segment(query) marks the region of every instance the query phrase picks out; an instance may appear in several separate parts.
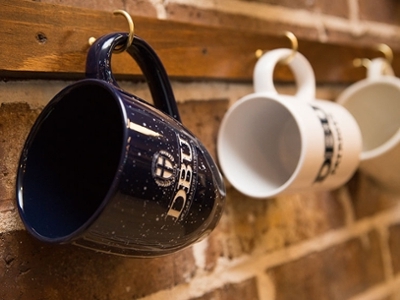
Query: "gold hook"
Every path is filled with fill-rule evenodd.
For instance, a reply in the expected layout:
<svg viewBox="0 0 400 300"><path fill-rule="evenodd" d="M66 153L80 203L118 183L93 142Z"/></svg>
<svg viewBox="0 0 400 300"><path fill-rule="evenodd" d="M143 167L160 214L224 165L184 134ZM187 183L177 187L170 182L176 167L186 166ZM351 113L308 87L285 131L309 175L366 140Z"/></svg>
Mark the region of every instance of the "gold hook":
<svg viewBox="0 0 400 300"><path fill-rule="evenodd" d="M134 37L134 25L133 21L131 17L126 11L122 10L116 10L112 13L115 15L120 14L124 16L127 19L129 27L129 33L127 42L119 47L114 49L114 52L119 53L120 53L128 49L132 44ZM88 41L89 45L91 45L95 42L96 38L92 37L90 37Z"/></svg>
<svg viewBox="0 0 400 300"><path fill-rule="evenodd" d="M288 64L292 61L298 50L298 41L296 37L293 33L289 31L285 31L284 36L285 36L290 40L291 44L292 53L287 57L281 60L280 63L284 64ZM257 49L255 53L256 58L260 58L263 55L264 51L260 49Z"/></svg>
<svg viewBox="0 0 400 300"><path fill-rule="evenodd" d="M114 52L119 53L120 53L128 49L132 44L134 37L134 24L132 19L130 15L126 11L122 10L116 10L112 13L115 15L120 14L124 16L127 19L129 27L129 32L128 39L125 45L122 46L115 49Z"/></svg>
<svg viewBox="0 0 400 300"><path fill-rule="evenodd" d="M386 60L388 65L392 65L391 64L393 60L393 52L391 48L387 45L382 43L383 44L379 44L376 46L376 50L377 50L384 54ZM371 60L366 58L357 58L353 60L353 66L356 67L363 67L368 68L371 62Z"/></svg>
<svg viewBox="0 0 400 300"><path fill-rule="evenodd" d="M280 63L283 64L289 64L294 58L298 50L298 41L296 37L292 32L288 31L286 31L285 34L286 37L290 40L291 44L292 53L287 57L281 60Z"/></svg>
<svg viewBox="0 0 400 300"><path fill-rule="evenodd" d="M384 54L385 58L387 61L389 65L391 65L393 61L393 52L391 48L386 44L380 43L382 44L378 44L376 48L377 50Z"/></svg>

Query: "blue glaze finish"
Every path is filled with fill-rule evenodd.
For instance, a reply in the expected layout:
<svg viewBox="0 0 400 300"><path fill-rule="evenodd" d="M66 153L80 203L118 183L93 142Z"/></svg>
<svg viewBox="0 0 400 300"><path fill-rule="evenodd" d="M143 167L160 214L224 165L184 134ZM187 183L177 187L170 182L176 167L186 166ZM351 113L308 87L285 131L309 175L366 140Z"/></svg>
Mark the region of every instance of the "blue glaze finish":
<svg viewBox="0 0 400 300"><path fill-rule="evenodd" d="M155 106L162 111L180 121L180 117L174 96L166 71L159 58L150 46L144 40L135 35L132 45L126 50L134 59L138 64L142 71L146 79L150 89ZM86 66L86 77L100 79L110 83L117 87L119 87L111 71L111 59L113 50L117 46L126 42L127 38L127 34L123 33L113 33L102 37L97 40L89 50Z"/></svg>
<svg viewBox="0 0 400 300"><path fill-rule="evenodd" d="M127 256L159 256L174 252L190 245L210 233L218 222L224 205L225 189L222 178L215 163L199 140L179 122L179 114L170 84L163 66L149 45L136 36L128 51L140 66L149 84L155 107L141 99L120 89L112 75L110 62L113 49L128 38L126 34L111 34L98 39L89 51L87 65L87 78L67 87L54 97L41 113L31 131L22 151L17 180L17 199L20 215L28 231L39 240L54 243L72 243L98 251Z"/></svg>

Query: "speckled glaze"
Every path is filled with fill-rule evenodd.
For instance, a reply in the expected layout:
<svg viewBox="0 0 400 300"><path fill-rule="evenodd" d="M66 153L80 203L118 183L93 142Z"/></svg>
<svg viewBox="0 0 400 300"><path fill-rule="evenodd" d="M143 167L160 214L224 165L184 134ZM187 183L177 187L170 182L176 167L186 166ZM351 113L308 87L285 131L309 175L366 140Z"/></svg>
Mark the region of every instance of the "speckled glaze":
<svg viewBox="0 0 400 300"><path fill-rule="evenodd" d="M119 88L112 74L110 63L113 49L127 40L127 33L114 33L100 38L91 46L87 59L87 78L68 86L53 98L41 113L28 136L21 155L17 180L17 202L20 215L28 231L39 240L54 243L71 243L95 250L120 255L141 257L163 255L174 252L190 245L209 234L219 221L224 204L225 188L219 170L207 151L195 136L182 126L173 93L166 73L159 59L151 47L139 37L135 37L132 46L127 50L141 68L148 82L154 102L154 106Z"/></svg>

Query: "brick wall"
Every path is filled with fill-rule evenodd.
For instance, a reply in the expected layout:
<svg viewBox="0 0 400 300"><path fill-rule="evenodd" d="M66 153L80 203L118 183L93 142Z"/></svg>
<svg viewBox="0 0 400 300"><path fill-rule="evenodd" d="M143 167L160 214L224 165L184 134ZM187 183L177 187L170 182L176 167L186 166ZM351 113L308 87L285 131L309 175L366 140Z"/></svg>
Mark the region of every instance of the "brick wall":
<svg viewBox="0 0 400 300"><path fill-rule="evenodd" d="M23 228L16 211L14 201L15 171L20 150L31 125L41 109L54 94L70 82L29 80L0 82L0 299L60 299L229 300L349 299L400 299L400 196L387 193L362 173L357 173L348 184L335 191L314 193L310 192L264 200L247 198L228 185L227 205L220 223L207 239L178 253L160 258L146 259L116 257L79 248L71 245L59 246L43 244L31 238ZM232 27L246 26L251 29L274 33L284 30L293 30L298 35L323 42L328 39L343 42L356 38L362 41L389 41L400 44L400 2L396 0L303 0L299 1L253 0L228 0L224 1L208 0L141 0L80 1L74 0L45 0L55 3L110 11L119 8L127 9L131 14ZM173 85L184 124L198 136L215 157L216 136L220 121L229 106L242 96L252 92L252 83L212 82L183 82L174 81ZM347 86L338 84L318 86L318 98L333 99ZM144 83L121 82L121 85L147 100L150 96ZM278 85L282 93L293 93L294 86Z"/></svg>

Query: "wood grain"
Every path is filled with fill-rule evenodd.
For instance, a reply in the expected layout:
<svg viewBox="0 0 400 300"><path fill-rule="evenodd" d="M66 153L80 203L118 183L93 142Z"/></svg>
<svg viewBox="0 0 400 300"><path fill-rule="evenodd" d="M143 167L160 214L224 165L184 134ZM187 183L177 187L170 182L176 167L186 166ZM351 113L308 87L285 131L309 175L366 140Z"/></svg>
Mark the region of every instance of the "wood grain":
<svg viewBox="0 0 400 300"><path fill-rule="evenodd" d="M99 37L104 34L117 31L127 31L128 26L123 16L115 16L110 12L100 11L41 3L32 1L10 0L2 0L0 12L0 76L4 78L76 78L83 77L89 36ZM263 33L245 30L241 31L220 27L215 27L140 17L132 15L135 25L135 33L143 38L153 47L160 57L170 77L187 80L200 79L208 79L230 81L250 81L256 60L255 49L272 49L286 47L290 44L287 38L280 34L267 36ZM362 79L365 75L365 69L352 67L352 60L357 57L375 57L380 55L376 50L361 48L354 44L339 45L299 39L300 50L311 62L318 82L348 82ZM113 55L113 70L117 77L131 78L142 73L127 53ZM279 66L275 73L276 79L285 81L292 80L292 75L288 68ZM400 63L393 65L396 73L400 73ZM395 49L395 56L400 53Z"/></svg>

